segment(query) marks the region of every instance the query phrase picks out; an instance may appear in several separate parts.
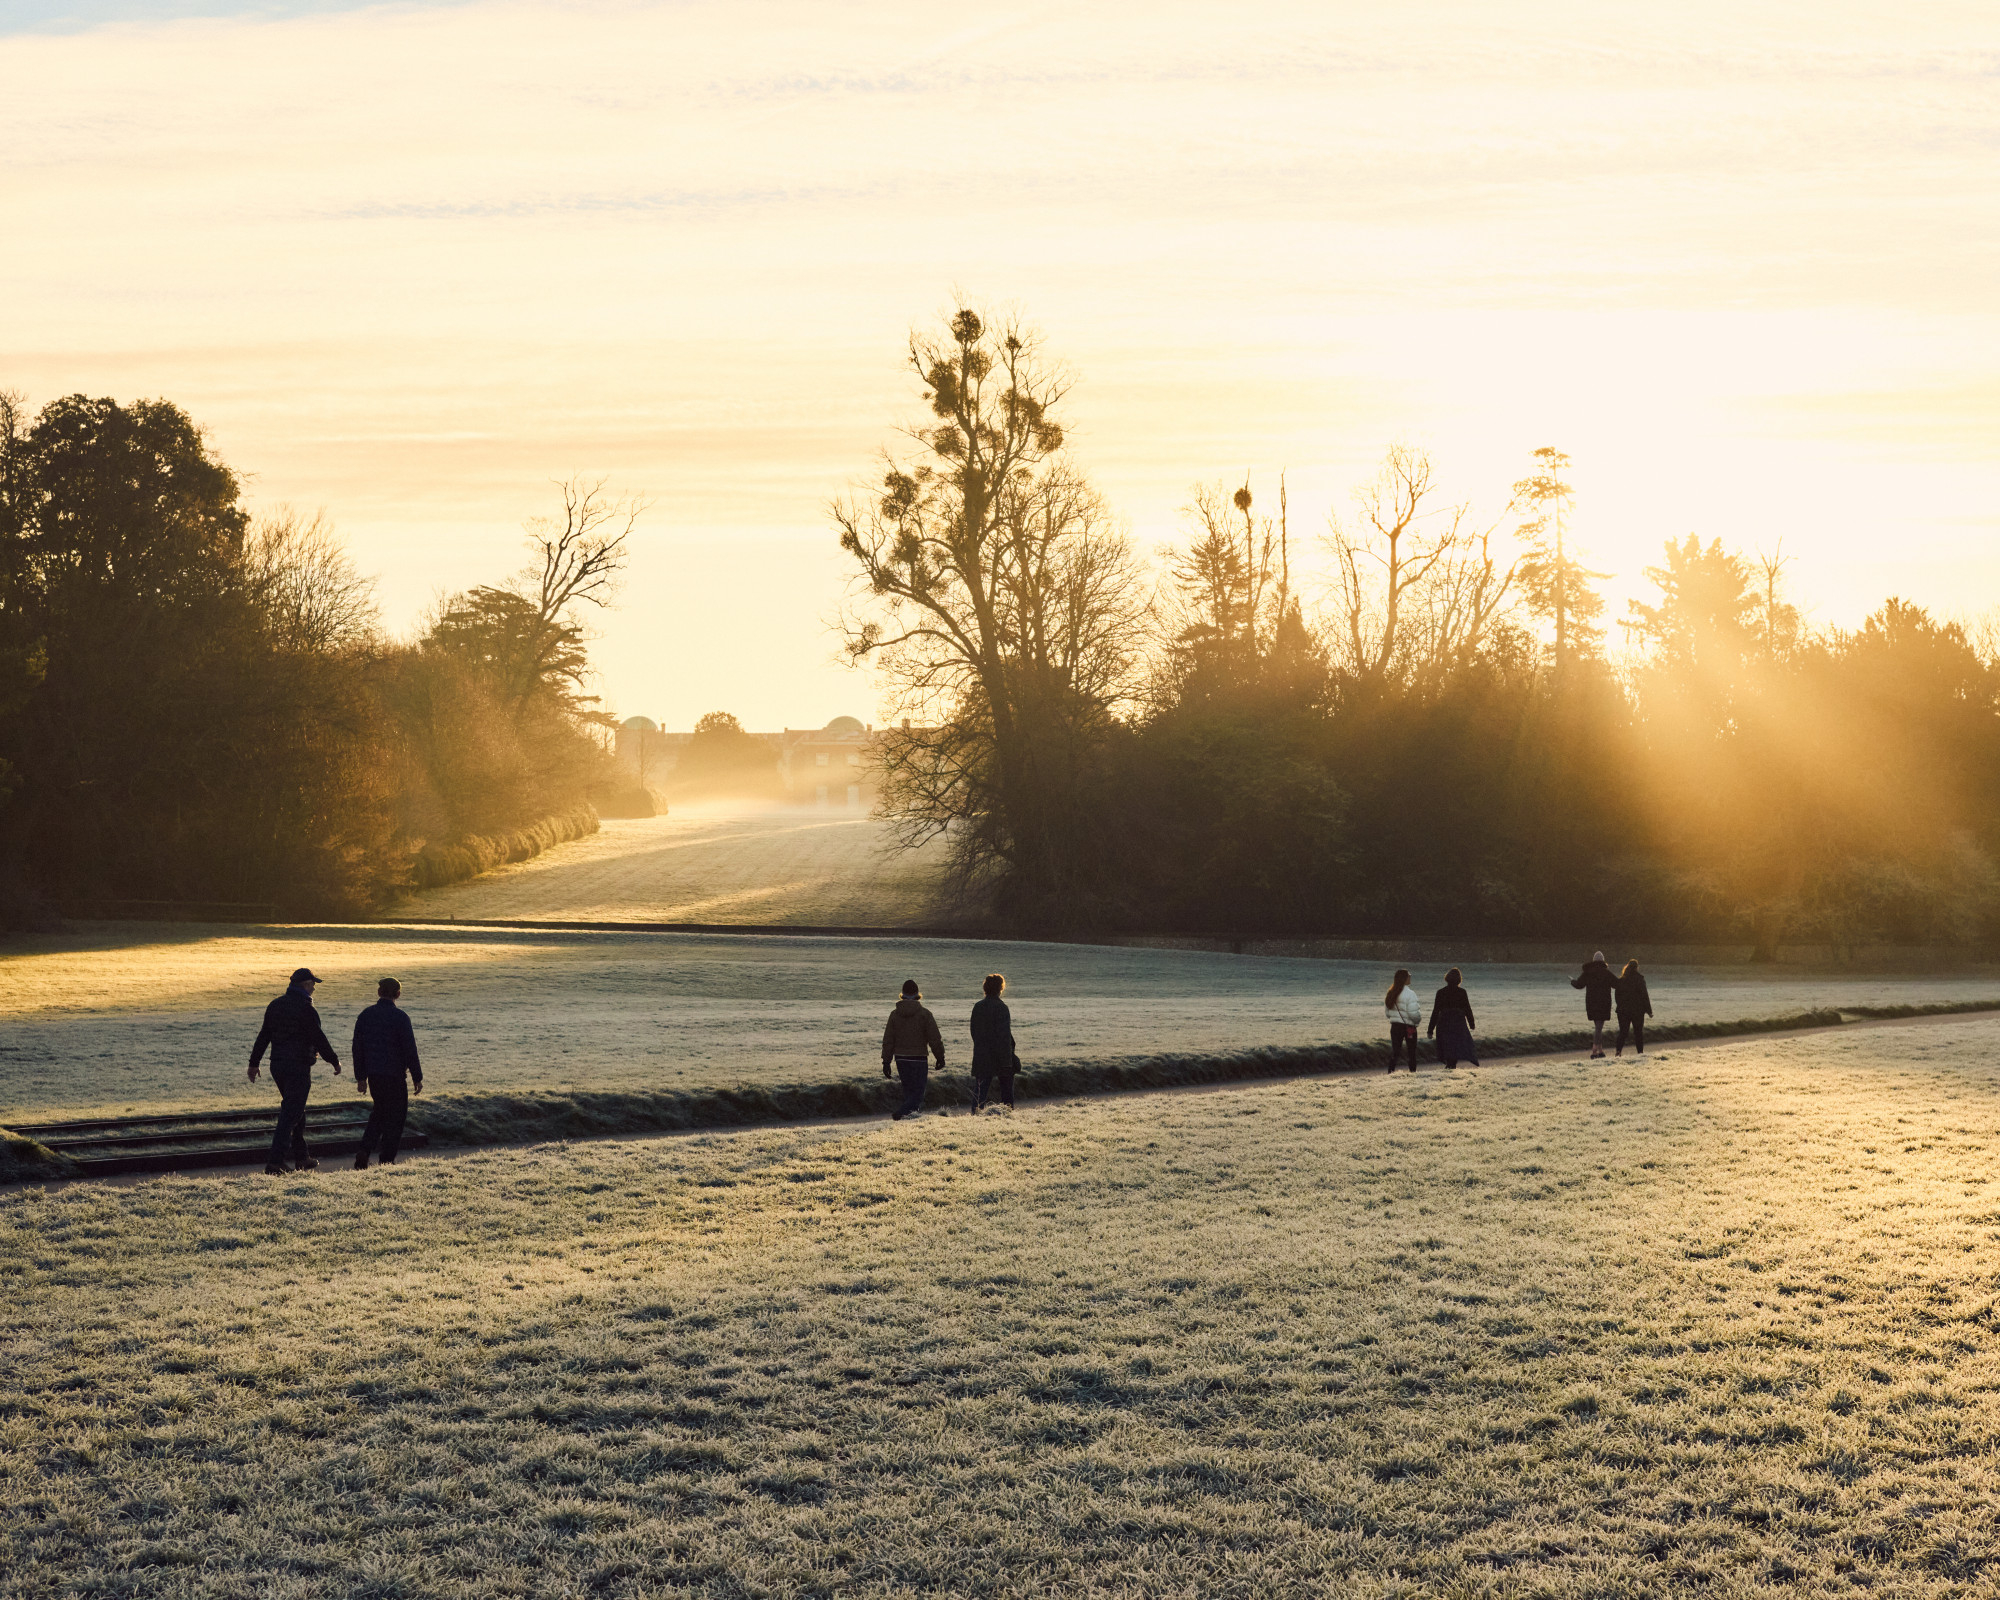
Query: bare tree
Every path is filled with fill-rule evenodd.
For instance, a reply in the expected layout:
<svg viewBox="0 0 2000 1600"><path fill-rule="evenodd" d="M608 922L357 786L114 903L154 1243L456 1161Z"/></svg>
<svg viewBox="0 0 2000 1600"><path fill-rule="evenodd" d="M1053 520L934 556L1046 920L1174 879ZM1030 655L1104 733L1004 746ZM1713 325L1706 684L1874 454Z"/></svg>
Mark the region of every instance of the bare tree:
<svg viewBox="0 0 2000 1600"><path fill-rule="evenodd" d="M521 574L521 593L532 602L542 623L551 625L580 603L603 608L619 586L629 557L628 538L650 503L638 496L607 496L605 478L590 482L574 476L556 484L562 500L562 515L531 518L524 524L533 558Z"/></svg>
<svg viewBox="0 0 2000 1600"><path fill-rule="evenodd" d="M1767 556L1760 550L1752 563L1761 582L1760 618L1765 660L1774 663L1798 644L1803 619L1798 608L1782 598L1784 570L1794 558L1783 558L1781 539L1774 552Z"/></svg>
<svg viewBox="0 0 2000 1600"><path fill-rule="evenodd" d="M377 635L379 619L373 580L359 573L323 510L307 518L290 506L280 506L253 524L245 545L245 570L279 643L289 649L315 653L330 653L365 645Z"/></svg>
<svg viewBox="0 0 2000 1600"><path fill-rule="evenodd" d="M1441 553L1418 591L1416 608L1420 646L1412 651L1417 675L1434 681L1470 668L1499 622L1514 603L1519 561L1496 554L1494 539L1513 507L1498 520L1482 527L1470 525L1469 507L1453 507L1449 529L1440 539Z"/></svg>
<svg viewBox="0 0 2000 1600"><path fill-rule="evenodd" d="M1128 543L1082 477L1060 455L1064 435L1056 414L1070 386L1066 373L1043 357L1037 337L1012 318L992 327L971 307L959 305L941 335L913 334L908 358L935 421L907 430L917 450L886 462L881 493L837 502L830 510L843 548L857 563L857 582L841 624L851 660L879 662L896 708L917 727L890 736L889 807L911 837L959 822L967 870L1003 862L1040 887L1064 874L1076 738L1108 713L1128 677L1137 625L1136 572Z"/></svg>
<svg viewBox="0 0 2000 1600"><path fill-rule="evenodd" d="M1435 488L1432 464L1426 452L1399 444L1391 448L1376 479L1354 492L1358 520L1351 528L1330 517L1329 547L1335 559L1336 625L1347 671L1358 680L1379 684L1408 664L1399 654L1407 642L1400 635L1406 599L1457 546L1465 508L1440 508L1430 504Z"/></svg>
<svg viewBox="0 0 2000 1600"><path fill-rule="evenodd" d="M574 477L557 484L562 502L561 515L531 518L523 524L532 558L508 587L481 586L444 600L427 633L428 641L484 663L504 688L518 717L539 697L551 697L570 715L587 722L604 722L594 697L583 694L591 675L585 643L589 635L578 611L608 606L627 566L629 536L649 504L641 497L606 495L604 479L590 482Z"/></svg>

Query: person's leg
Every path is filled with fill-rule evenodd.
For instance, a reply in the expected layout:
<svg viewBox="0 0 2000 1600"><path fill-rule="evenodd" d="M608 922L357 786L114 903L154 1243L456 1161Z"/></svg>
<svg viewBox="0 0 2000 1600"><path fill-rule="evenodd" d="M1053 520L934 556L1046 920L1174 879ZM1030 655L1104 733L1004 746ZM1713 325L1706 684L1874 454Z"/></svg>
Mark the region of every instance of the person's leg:
<svg viewBox="0 0 2000 1600"><path fill-rule="evenodd" d="M1645 1051L1644 1042L1644 1031L1645 1021L1643 1017L1636 1017L1633 1024L1635 1044L1637 1053L1643 1055Z"/></svg>
<svg viewBox="0 0 2000 1600"><path fill-rule="evenodd" d="M993 1080L987 1076L974 1076L974 1102L972 1113L977 1114L987 1103Z"/></svg>
<svg viewBox="0 0 2000 1600"><path fill-rule="evenodd" d="M1014 1108L1014 1084L1015 1074L1011 1071L1002 1071L998 1076L998 1083L1000 1099L1010 1110Z"/></svg>
<svg viewBox="0 0 2000 1600"><path fill-rule="evenodd" d="M353 1165L356 1170L364 1170L367 1166L370 1153L379 1147L383 1127L382 1088L380 1080L368 1080L371 1097L371 1109Z"/></svg>
<svg viewBox="0 0 2000 1600"><path fill-rule="evenodd" d="M383 1120L380 1136L380 1164L391 1164L396 1161L407 1117L408 1101L408 1082L399 1072L388 1080L371 1079L377 1109ZM371 1113L372 1126L375 1113Z"/></svg>
<svg viewBox="0 0 2000 1600"><path fill-rule="evenodd" d="M1605 1023L1603 1019L1592 1018L1593 1035L1592 1046L1592 1058L1600 1058L1604 1055L1603 1046L1603 1039Z"/></svg>
<svg viewBox="0 0 2000 1600"><path fill-rule="evenodd" d="M916 1113L921 1107L928 1075L928 1058L896 1057L896 1066L903 1090L903 1099L896 1116L900 1118Z"/></svg>
<svg viewBox="0 0 2000 1600"><path fill-rule="evenodd" d="M1629 1021L1621 1015L1618 1019L1618 1028L1615 1046L1615 1054L1621 1058L1627 1040L1629 1029Z"/></svg>
<svg viewBox="0 0 2000 1600"><path fill-rule="evenodd" d="M273 1067L272 1078L281 1095L281 1103L268 1164L279 1165L289 1162L297 1168L311 1161L304 1139L304 1118L311 1080L310 1067L280 1069Z"/></svg>

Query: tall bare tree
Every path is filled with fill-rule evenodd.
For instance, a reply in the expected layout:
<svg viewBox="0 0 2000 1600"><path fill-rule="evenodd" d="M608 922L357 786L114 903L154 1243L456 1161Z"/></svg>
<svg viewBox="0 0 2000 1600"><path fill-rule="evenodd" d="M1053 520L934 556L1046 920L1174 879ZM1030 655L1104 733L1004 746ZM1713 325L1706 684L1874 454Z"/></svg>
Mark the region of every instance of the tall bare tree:
<svg viewBox="0 0 2000 1600"><path fill-rule="evenodd" d="M842 629L851 660L879 662L896 708L913 726L890 737L888 804L911 837L966 823L956 836L965 874L1004 866L1039 895L1053 892L1074 865L1076 740L1107 715L1129 676L1137 618L1136 569L1128 543L1088 484L1060 455L1064 437L1058 414L1071 380L1043 355L1037 336L1010 317L993 326L961 303L938 334L912 334L908 356L932 418L907 432L915 449L886 459L881 493L844 499L831 508L841 544L859 570Z"/></svg>
<svg viewBox="0 0 2000 1600"><path fill-rule="evenodd" d="M571 715L601 722L594 698L583 694L589 675L583 607L601 609L611 602L629 558L629 537L649 504L642 497L608 495L605 480L588 481L574 477L557 484L562 503L561 514L532 518L523 524L531 559L509 586L480 586L448 600L430 629L430 641L481 660L498 676L517 712L539 695L554 695Z"/></svg>
<svg viewBox="0 0 2000 1600"><path fill-rule="evenodd" d="M1402 628L1406 600L1453 551L1462 524L1463 508L1440 508L1433 503L1436 487L1432 464L1426 452L1400 444L1391 448L1377 477L1355 492L1356 517L1350 525L1331 517L1328 546L1335 559L1336 628L1346 671L1364 683L1381 684L1406 663Z"/></svg>

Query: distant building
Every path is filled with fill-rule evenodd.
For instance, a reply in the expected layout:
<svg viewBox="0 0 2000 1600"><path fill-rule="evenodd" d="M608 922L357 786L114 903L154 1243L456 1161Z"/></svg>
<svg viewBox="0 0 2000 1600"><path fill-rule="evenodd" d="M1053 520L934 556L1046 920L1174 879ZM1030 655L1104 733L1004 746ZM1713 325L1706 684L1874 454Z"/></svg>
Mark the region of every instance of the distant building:
<svg viewBox="0 0 2000 1600"><path fill-rule="evenodd" d="M776 733L752 733L752 737L771 746L785 804L862 814L872 808L879 793L878 735L858 719L842 715L819 730L786 730ZM648 786L668 785L693 732L667 732L647 717L633 716L617 725L614 753L619 765Z"/></svg>
<svg viewBox="0 0 2000 1600"><path fill-rule="evenodd" d="M779 766L787 803L861 812L872 808L879 790L875 737L871 729L853 717L841 716L818 731L785 730Z"/></svg>

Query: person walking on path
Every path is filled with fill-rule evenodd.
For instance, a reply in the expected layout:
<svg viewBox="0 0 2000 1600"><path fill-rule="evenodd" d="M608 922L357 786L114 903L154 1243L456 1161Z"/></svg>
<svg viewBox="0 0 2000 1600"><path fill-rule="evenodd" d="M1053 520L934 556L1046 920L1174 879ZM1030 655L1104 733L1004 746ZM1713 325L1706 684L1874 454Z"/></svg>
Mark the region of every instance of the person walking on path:
<svg viewBox="0 0 2000 1600"><path fill-rule="evenodd" d="M1635 960L1628 960L1617 978L1615 998L1618 1029L1616 1045L1617 1055L1621 1058L1629 1029L1633 1036L1638 1054L1644 1054L1644 1021L1653 1015L1647 982Z"/></svg>
<svg viewBox="0 0 2000 1600"><path fill-rule="evenodd" d="M260 1077L260 1064L267 1048L271 1054L271 1078L281 1094L281 1106L266 1169L267 1174L280 1175L291 1170L308 1171L318 1167L305 1142L304 1121L315 1057L331 1063L336 1076L342 1071L340 1060L327 1040L311 997L320 980L305 966L293 973L287 991L269 1003L252 1051L247 1076L254 1084Z"/></svg>
<svg viewBox="0 0 2000 1600"><path fill-rule="evenodd" d="M1585 991L1587 1017L1593 1025L1591 1059L1603 1059L1604 1027L1612 1016L1613 998L1617 983L1600 950L1585 964L1579 977L1571 980L1571 987Z"/></svg>
<svg viewBox="0 0 2000 1600"><path fill-rule="evenodd" d="M1475 1067L1480 1064L1472 1034L1475 1022L1468 995L1462 986L1462 972L1455 966L1446 973L1444 986L1436 992L1427 1029L1427 1034L1436 1038L1439 1058L1447 1068L1455 1068L1461 1059L1467 1059Z"/></svg>
<svg viewBox="0 0 2000 1600"><path fill-rule="evenodd" d="M422 1068L410 1019L395 1003L402 993L398 979L384 978L378 981L378 1002L357 1015L351 1044L356 1091L371 1096L373 1105L353 1167L365 1170L371 1152L380 1149L379 1164L395 1163L407 1117L411 1084L421 1094Z"/></svg>
<svg viewBox="0 0 2000 1600"><path fill-rule="evenodd" d="M996 973L987 975L984 981L984 998L972 1007L970 1022L975 1101L972 1113L976 1115L987 1104L997 1085L998 1103L1003 1103L1011 1110L1014 1106L1014 1078L1020 1067L1011 1025L1011 1012L1000 997L1005 987L1005 976Z"/></svg>
<svg viewBox="0 0 2000 1600"><path fill-rule="evenodd" d="M1385 1012L1389 1024L1391 1040L1391 1059L1387 1071L1394 1073L1406 1045L1410 1072L1416 1071L1418 1028L1423 1019L1421 1003L1411 983L1411 974L1405 969L1397 969L1385 997Z"/></svg>
<svg viewBox="0 0 2000 1600"><path fill-rule="evenodd" d="M883 1076L890 1077L892 1060L903 1087L903 1100L892 1120L900 1120L920 1113L929 1072L928 1054L935 1054L938 1071L944 1071L945 1055L941 1035L934 1015L922 1005L919 986L914 979L904 981L901 998L891 1013L882 1039Z"/></svg>

